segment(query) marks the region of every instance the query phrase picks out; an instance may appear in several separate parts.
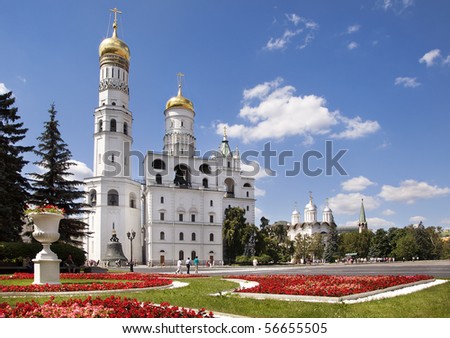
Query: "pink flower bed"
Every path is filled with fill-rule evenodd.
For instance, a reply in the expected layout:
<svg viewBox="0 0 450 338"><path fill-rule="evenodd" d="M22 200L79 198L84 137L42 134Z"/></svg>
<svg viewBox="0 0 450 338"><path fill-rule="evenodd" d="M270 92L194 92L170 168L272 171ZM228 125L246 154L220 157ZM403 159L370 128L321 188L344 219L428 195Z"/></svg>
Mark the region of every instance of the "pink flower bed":
<svg viewBox="0 0 450 338"><path fill-rule="evenodd" d="M203 308L197 311L188 309L171 306L167 303L163 303L160 305L155 305L149 302L140 302L135 299L130 299L111 296L105 299L89 297L85 299L71 299L57 303L53 302L53 297L41 305L34 301L15 304L13 307L6 303L0 303L0 318L213 318L213 312L207 313Z"/></svg>
<svg viewBox="0 0 450 338"><path fill-rule="evenodd" d="M212 318L214 313L201 309L197 311L173 306L167 303L156 305L149 302L140 302L135 299L131 299L112 296L105 299L88 297L84 299L69 299L56 304L53 296L42 305L34 301L19 303L12 306L5 302L0 304L0 318ZM60 285L32 285L33 274L18 273L11 276L0 276L0 280L30 280L30 284L22 286L12 285L8 286L0 284L0 292L50 292L107 290L145 288L172 284L172 280L163 277L167 275L156 275L133 273L74 274L68 273L61 274L61 279L107 280L108 282L95 282L83 284L75 283L64 283ZM119 282L109 282L109 281L120 280Z"/></svg>
<svg viewBox="0 0 450 338"><path fill-rule="evenodd" d="M24 273L17 273L11 276L0 276L0 280L23 279L30 279L29 285L0 285L0 292L60 292L83 291L115 290L122 289L126 289L145 288L169 285L173 282L169 279L161 278L155 275L135 273L93 273L85 274L61 273L61 280L67 279L106 280L109 282L75 283L63 283L59 285L38 285L30 284L34 274ZM112 281L119 280L116 282Z"/></svg>
<svg viewBox="0 0 450 338"><path fill-rule="evenodd" d="M313 276L301 275L271 275L267 276L249 275L244 276L231 276L226 278L235 278L258 282L260 284L251 288L235 290L238 292L249 293L280 294L314 296L319 296L338 297L350 295L383 289L394 286L416 282L433 278L434 277L425 275L405 276L340 276L318 275Z"/></svg>

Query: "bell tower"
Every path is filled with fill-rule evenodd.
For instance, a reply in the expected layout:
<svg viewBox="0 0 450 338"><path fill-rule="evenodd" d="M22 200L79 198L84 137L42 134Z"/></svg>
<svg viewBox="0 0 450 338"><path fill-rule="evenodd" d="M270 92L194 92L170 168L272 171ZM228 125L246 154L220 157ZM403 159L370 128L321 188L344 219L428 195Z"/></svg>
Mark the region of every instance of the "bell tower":
<svg viewBox="0 0 450 338"><path fill-rule="evenodd" d="M114 14L113 33L111 37L103 40L99 46L100 79L99 80L99 102L94 114L95 125L94 134L94 176L131 177L130 168L129 154L132 141L132 115L128 108L129 100L129 90L128 83L129 71L130 51L126 43L118 38L117 29L117 15L122 13L115 8L111 10Z"/></svg>
<svg viewBox="0 0 450 338"><path fill-rule="evenodd" d="M88 203L92 211L88 217L89 230L92 234L87 240L85 247L88 253L89 259L105 261L110 260L111 239L111 224L118 238L125 239L127 232L136 232L138 242L142 233L141 214L141 184L132 178L130 158L130 150L132 142L132 115L128 108L129 100L129 89L128 85L130 58L130 51L126 43L118 38L117 30L118 26L117 16L122 13L115 8L111 10L114 14L113 30L112 36L103 40L99 46L99 58L100 74L98 92L99 101L94 113L94 146L93 177L84 180ZM134 257L140 260L143 253L135 247L131 254L132 246L126 240L123 244L127 259Z"/></svg>

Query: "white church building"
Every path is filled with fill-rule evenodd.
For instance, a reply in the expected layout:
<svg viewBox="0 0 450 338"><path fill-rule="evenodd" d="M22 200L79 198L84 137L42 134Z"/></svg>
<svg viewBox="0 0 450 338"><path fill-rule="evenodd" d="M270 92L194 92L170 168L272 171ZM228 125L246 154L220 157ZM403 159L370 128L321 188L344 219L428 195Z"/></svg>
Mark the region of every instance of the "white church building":
<svg viewBox="0 0 450 338"><path fill-rule="evenodd" d="M179 259L199 257L201 262L210 261L219 262L223 260L222 228L226 207L242 207L245 211L245 217L249 223L255 223L255 199L254 178L242 176L239 149L231 150L225 131L218 150L206 158L197 156L196 149L194 104L182 94L182 74L178 74L178 94L167 101L161 126L164 146L161 153L147 152L144 162L144 182L132 178L132 164L130 154L133 141L133 122L139 122L139 117L134 117L129 108L129 82L130 50L126 43L117 37L117 10L113 9L115 16L112 36L103 40L99 47L100 76L99 81L99 101L94 113L94 144L93 177L85 178L87 201L92 211L88 217L90 235L85 245L89 260L103 261L114 229L122 246L125 256L138 262L153 265L172 265ZM135 234L135 238L130 240L126 233Z"/></svg>

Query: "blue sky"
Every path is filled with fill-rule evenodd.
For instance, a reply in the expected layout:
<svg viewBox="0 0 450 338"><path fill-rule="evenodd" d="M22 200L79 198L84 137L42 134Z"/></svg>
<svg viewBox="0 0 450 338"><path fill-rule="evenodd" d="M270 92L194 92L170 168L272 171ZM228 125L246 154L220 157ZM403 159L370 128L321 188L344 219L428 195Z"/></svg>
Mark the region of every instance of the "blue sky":
<svg viewBox="0 0 450 338"><path fill-rule="evenodd" d="M355 224L363 197L370 229L400 227L423 220L424 224L450 228L450 154L449 150L450 104L450 3L446 1L390 0L346 1L200 1L1 1L0 34L2 41L0 60L0 91L13 90L23 123L29 128L27 144L36 144L51 103L55 103L63 137L79 165L76 169L77 175L88 176L93 160L93 113L98 101L98 44L111 34L112 14L109 10L117 6L123 13L119 18L119 36L131 49L130 86L130 109L134 115L133 137L135 151L161 150L164 130L163 113L166 101L177 93L177 72L184 72L183 93L195 105L197 149L202 153L218 147L226 124L231 147L239 146L241 154L249 150L261 152L267 143L277 154L290 152L282 165L279 156L272 156L269 167L277 174L273 177L264 169L257 176L257 217L264 215L272 221L288 220L296 204L301 214L311 191L320 213L328 198L338 225ZM318 153L325 155L327 140L332 142L332 156L346 150L338 162L347 174L343 175L334 168L327 176L325 158L317 158ZM309 176L302 172L289 177L286 173L309 152L314 151L317 156L309 159L307 170L323 169L321 175ZM251 158L264 165L262 156ZM29 165L28 172L37 170Z"/></svg>

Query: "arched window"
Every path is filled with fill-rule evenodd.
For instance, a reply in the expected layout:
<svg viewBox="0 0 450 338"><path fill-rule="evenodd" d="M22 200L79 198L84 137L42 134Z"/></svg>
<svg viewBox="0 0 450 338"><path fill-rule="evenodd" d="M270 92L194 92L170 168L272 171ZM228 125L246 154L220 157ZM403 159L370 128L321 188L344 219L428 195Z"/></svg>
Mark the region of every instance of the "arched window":
<svg viewBox="0 0 450 338"><path fill-rule="evenodd" d="M164 161L160 159L155 159L152 163L152 167L155 169L159 169L164 170L166 169L166 165Z"/></svg>
<svg viewBox="0 0 450 338"><path fill-rule="evenodd" d="M214 242L214 235L215 234L211 233L210 232L209 239L210 242Z"/></svg>
<svg viewBox="0 0 450 338"><path fill-rule="evenodd" d="M160 240L165 240L165 234L162 230L160 233Z"/></svg>
<svg viewBox="0 0 450 338"><path fill-rule="evenodd" d="M234 197L234 186L235 184L233 179L230 178L226 178L224 182L226 186L226 190L227 192L226 197Z"/></svg>
<svg viewBox="0 0 450 338"><path fill-rule="evenodd" d="M210 200L210 207L213 207L213 200Z"/></svg>
<svg viewBox="0 0 450 338"><path fill-rule="evenodd" d="M181 232L179 234L179 239L180 241L184 241L184 234L185 233Z"/></svg>
<svg viewBox="0 0 450 338"><path fill-rule="evenodd" d="M137 207L136 202L136 195L133 193L131 193L130 196L130 208L135 208Z"/></svg>
<svg viewBox="0 0 450 338"><path fill-rule="evenodd" d="M246 188L251 188L251 185L248 183L246 183L242 186Z"/></svg>
<svg viewBox="0 0 450 338"><path fill-rule="evenodd" d="M194 231L191 235L191 239L192 241L196 241L196 234Z"/></svg>
<svg viewBox="0 0 450 338"><path fill-rule="evenodd" d="M206 163L201 165L200 164L199 171L201 172L208 175L211 174L211 168L208 163L207 165Z"/></svg>
<svg viewBox="0 0 450 338"><path fill-rule="evenodd" d="M246 195L246 197L249 197L249 192L247 190Z"/></svg>
<svg viewBox="0 0 450 338"><path fill-rule="evenodd" d="M175 167L174 169L175 173L174 184L178 186L182 186L187 187L191 186L190 168L185 164L180 164L176 166Z"/></svg>
<svg viewBox="0 0 450 338"><path fill-rule="evenodd" d="M112 119L110 122L110 131L112 132L116 132L117 130L117 123L115 119Z"/></svg>
<svg viewBox="0 0 450 338"><path fill-rule="evenodd" d="M123 127L123 133L126 135L128 135L128 125L125 121Z"/></svg>
<svg viewBox="0 0 450 338"><path fill-rule="evenodd" d="M193 260L196 256L197 257L196 251L195 250L191 252L191 257Z"/></svg>
<svg viewBox="0 0 450 338"><path fill-rule="evenodd" d="M160 198L160 203L163 204L164 202L164 198L162 195Z"/></svg>
<svg viewBox="0 0 450 338"><path fill-rule="evenodd" d="M205 188L208 188L208 179L207 178L203 178L202 182L202 186Z"/></svg>
<svg viewBox="0 0 450 338"><path fill-rule="evenodd" d="M96 206L97 193L95 189L92 189L89 193L89 202L90 206Z"/></svg>
<svg viewBox="0 0 450 338"><path fill-rule="evenodd" d="M179 252L179 258L180 260L184 260L184 252L185 251L181 250Z"/></svg>
<svg viewBox="0 0 450 338"><path fill-rule="evenodd" d="M162 176L160 174L156 174L155 178L156 180L156 184L162 184Z"/></svg>
<svg viewBox="0 0 450 338"><path fill-rule="evenodd" d="M98 128L99 132L102 132L103 130L103 120L99 120L98 124Z"/></svg>
<svg viewBox="0 0 450 338"><path fill-rule="evenodd" d="M113 189L113 190L108 191L108 197L107 202L108 206L118 206L119 204L119 195L117 191Z"/></svg>

